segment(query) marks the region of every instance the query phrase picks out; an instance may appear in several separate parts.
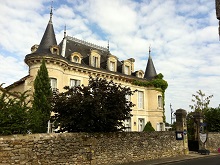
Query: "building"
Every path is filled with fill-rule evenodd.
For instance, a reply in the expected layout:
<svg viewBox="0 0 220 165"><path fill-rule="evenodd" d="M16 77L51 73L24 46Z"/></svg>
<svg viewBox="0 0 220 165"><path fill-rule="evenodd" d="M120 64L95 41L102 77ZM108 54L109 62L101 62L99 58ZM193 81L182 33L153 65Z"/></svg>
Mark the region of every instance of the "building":
<svg viewBox="0 0 220 165"><path fill-rule="evenodd" d="M139 81L152 81L157 75L149 50L149 57L145 72L141 70L134 71L135 58L131 58L121 61L119 61L117 57L110 52L108 47L106 48L72 37L66 35L66 30L64 33L64 37L60 44L57 44L52 21L52 9L51 12L49 21L41 41L39 45L35 45L31 47L31 53L25 56L25 62L29 67L29 75L14 83L11 91L16 91L23 92L27 90L34 91L33 87L33 83L41 64L42 59L45 58L46 65L51 82L51 86L52 90L56 89L60 92L64 92L63 88L64 86L87 85L88 83L89 75L105 78L129 87L133 90L137 90L137 92L129 98L135 105L132 110L133 117L129 120L125 120L125 125L131 128L127 131L142 131L146 123L150 121L155 130L160 131L165 129L163 121L164 110L163 105L163 94L161 90L152 86L150 87L139 86L132 83L134 80Z"/></svg>

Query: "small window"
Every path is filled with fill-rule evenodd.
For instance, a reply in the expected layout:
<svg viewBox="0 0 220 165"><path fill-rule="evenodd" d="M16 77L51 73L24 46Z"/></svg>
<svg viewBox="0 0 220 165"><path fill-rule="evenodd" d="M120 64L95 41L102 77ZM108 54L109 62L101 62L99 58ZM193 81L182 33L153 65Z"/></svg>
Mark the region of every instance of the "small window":
<svg viewBox="0 0 220 165"><path fill-rule="evenodd" d="M98 57L93 56L92 59L92 66L94 67L98 67Z"/></svg>
<svg viewBox="0 0 220 165"><path fill-rule="evenodd" d="M115 62L111 61L110 62L110 71L115 71Z"/></svg>
<svg viewBox="0 0 220 165"><path fill-rule="evenodd" d="M124 69L124 73L127 75L129 75L129 66L125 65Z"/></svg>
<svg viewBox="0 0 220 165"><path fill-rule="evenodd" d="M125 132L130 132L131 130L131 119L129 118L130 119L126 119L124 120Z"/></svg>
<svg viewBox="0 0 220 165"><path fill-rule="evenodd" d="M73 58L73 62L78 63L79 63L79 57L78 56L74 56Z"/></svg>
<svg viewBox="0 0 220 165"><path fill-rule="evenodd" d="M57 92L57 79L55 78L50 78L50 82L51 88L53 92Z"/></svg>
<svg viewBox="0 0 220 165"><path fill-rule="evenodd" d="M145 127L145 123L143 118L139 118L138 121L138 130L139 132L143 131L144 127Z"/></svg>
<svg viewBox="0 0 220 165"><path fill-rule="evenodd" d="M159 108L163 108L163 103L162 96L158 96L158 106Z"/></svg>
<svg viewBox="0 0 220 165"><path fill-rule="evenodd" d="M143 105L144 101L144 93L142 91L138 91L138 107L139 109L143 109L144 107L144 103Z"/></svg>
<svg viewBox="0 0 220 165"><path fill-rule="evenodd" d="M72 79L70 79L70 88L77 86L81 85L80 84L80 80Z"/></svg>

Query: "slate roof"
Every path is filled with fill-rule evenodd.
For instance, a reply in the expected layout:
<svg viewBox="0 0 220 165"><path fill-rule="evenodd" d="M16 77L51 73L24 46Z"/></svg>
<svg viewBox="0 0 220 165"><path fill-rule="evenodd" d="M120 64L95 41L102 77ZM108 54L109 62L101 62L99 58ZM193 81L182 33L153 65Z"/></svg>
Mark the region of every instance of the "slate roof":
<svg viewBox="0 0 220 165"><path fill-rule="evenodd" d="M66 39L67 39L66 44L66 49L65 56L69 61L72 53L76 52L80 53L83 57L82 58L82 64L90 65L89 64L89 56L92 49L94 50L98 50L101 57L100 60L100 67L104 69L107 69L107 63L108 55L110 55L111 54L109 50L107 48L96 45L73 37L67 36ZM117 68L119 69L122 64L118 59L117 64ZM63 40L59 45L62 51L63 42Z"/></svg>
<svg viewBox="0 0 220 165"><path fill-rule="evenodd" d="M153 61L150 54L149 55L149 56L146 68L144 76L144 78L150 80L154 78L155 78L156 74L157 76L156 70L154 66Z"/></svg>
<svg viewBox="0 0 220 165"><path fill-rule="evenodd" d="M42 39L38 48L36 52L37 53L50 53L50 46L55 45L57 45L57 43L54 30L52 22L52 11L51 9L50 15L50 19L47 26Z"/></svg>

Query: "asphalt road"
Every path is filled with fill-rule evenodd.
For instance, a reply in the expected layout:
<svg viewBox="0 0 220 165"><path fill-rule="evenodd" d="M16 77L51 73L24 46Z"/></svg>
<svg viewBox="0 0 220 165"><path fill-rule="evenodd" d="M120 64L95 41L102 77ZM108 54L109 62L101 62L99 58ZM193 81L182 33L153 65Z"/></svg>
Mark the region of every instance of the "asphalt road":
<svg viewBox="0 0 220 165"><path fill-rule="evenodd" d="M216 155L218 156L205 157L194 159L183 160L178 162L168 163L165 164L168 165L220 165L220 155Z"/></svg>

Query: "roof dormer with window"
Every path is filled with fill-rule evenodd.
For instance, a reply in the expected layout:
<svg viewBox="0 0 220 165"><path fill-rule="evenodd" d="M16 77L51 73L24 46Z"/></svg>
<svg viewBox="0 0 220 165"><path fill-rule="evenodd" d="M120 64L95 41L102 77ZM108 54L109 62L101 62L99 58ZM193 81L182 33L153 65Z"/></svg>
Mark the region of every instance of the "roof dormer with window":
<svg viewBox="0 0 220 165"><path fill-rule="evenodd" d="M76 52L75 52L71 54L71 60L72 62L81 64L82 56L80 53Z"/></svg>
<svg viewBox="0 0 220 165"><path fill-rule="evenodd" d="M138 70L137 72L136 70L135 76L139 78L143 78L144 76L144 72L142 70Z"/></svg>
<svg viewBox="0 0 220 165"><path fill-rule="evenodd" d="M100 54L98 50L91 50L91 53L89 58L89 62L90 66L97 68L100 68Z"/></svg>
<svg viewBox="0 0 220 165"><path fill-rule="evenodd" d="M122 73L127 75L131 75L131 68L132 64L131 66L131 61L127 60L123 60L125 61L122 61Z"/></svg>
<svg viewBox="0 0 220 165"><path fill-rule="evenodd" d="M50 47L50 51L52 54L59 55L59 46L57 45L53 45L51 46Z"/></svg>
<svg viewBox="0 0 220 165"><path fill-rule="evenodd" d="M117 71L117 57L113 55L108 55L107 65L108 69L109 70L115 72Z"/></svg>

